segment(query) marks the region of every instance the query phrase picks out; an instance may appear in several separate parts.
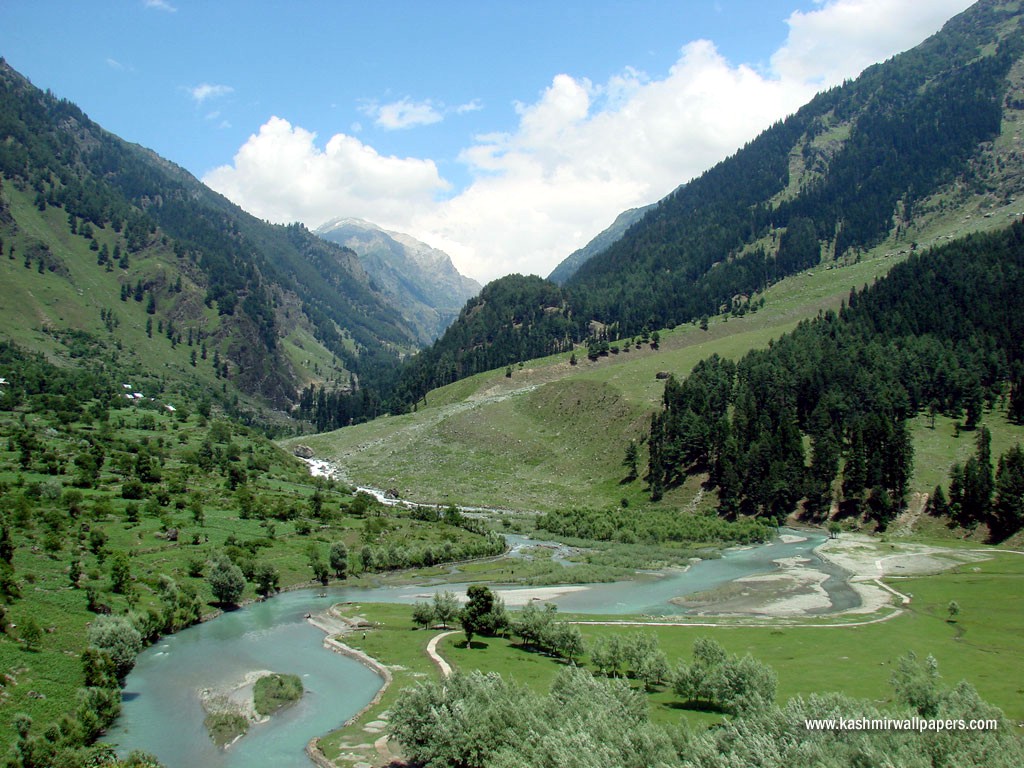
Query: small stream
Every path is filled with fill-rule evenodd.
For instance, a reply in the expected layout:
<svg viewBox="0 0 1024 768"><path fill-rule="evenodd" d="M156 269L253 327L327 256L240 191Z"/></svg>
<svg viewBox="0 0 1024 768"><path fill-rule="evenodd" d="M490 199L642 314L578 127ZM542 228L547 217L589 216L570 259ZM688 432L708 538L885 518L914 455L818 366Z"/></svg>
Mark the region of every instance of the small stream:
<svg viewBox="0 0 1024 768"><path fill-rule="evenodd" d="M414 602L443 589L464 594L467 585L446 583L395 587L335 587L287 592L169 636L142 653L127 680L122 715L105 740L118 745L123 753L135 748L154 753L168 768L307 768L311 764L302 751L310 739L332 731L366 705L380 688L380 677L360 663L323 648L324 633L306 622L305 614L321 611L338 602ZM669 602L672 598L712 589L744 576L772 572L779 558L808 558L812 567L830 574L823 585L834 605L823 613L855 607L860 600L847 582L844 572L812 552L827 537L813 532L786 531L803 540L786 542L779 539L764 545L727 550L720 559L698 561L688 569L675 569L664 575L643 575L635 581L594 584L551 600L561 611L600 614L677 615L687 611ZM230 686L250 671L263 669L300 675L307 692L297 705L274 716L269 723L253 725L248 735L225 751L217 748L206 734L198 690ZM552 547L554 559L568 563L565 545L508 534L513 556L537 546ZM529 587L497 587L509 591Z"/></svg>

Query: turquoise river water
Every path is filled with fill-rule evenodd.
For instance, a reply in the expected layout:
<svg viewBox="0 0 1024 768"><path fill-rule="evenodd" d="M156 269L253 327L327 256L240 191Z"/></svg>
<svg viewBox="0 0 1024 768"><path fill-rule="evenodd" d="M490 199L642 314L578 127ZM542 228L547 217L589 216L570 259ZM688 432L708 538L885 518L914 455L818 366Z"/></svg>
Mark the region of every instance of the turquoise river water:
<svg viewBox="0 0 1024 768"><path fill-rule="evenodd" d="M104 740L117 744L123 753L136 748L153 753L169 768L306 768L312 764L302 751L309 740L337 728L369 702L382 684L379 676L356 661L323 648L324 633L306 622L305 614L321 611L338 602L412 602L438 590L465 591L465 585L442 584L387 588L338 587L293 591L237 610L159 641L141 654L124 690L123 714ZM786 543L779 539L764 545L726 551L720 559L699 561L689 569L635 581L595 584L553 600L562 611L602 614L680 614L686 612L668 601L672 598L711 589L741 577L773 571L777 559L799 557L813 561L810 566L830 574L823 585L832 600L831 612L857 606L858 599L841 570L820 559L812 550L825 540L824 535L800 531L805 540ZM306 693L298 704L274 716L268 723L254 725L246 736L225 751L216 747L206 733L198 691L231 686L253 669L295 674L302 678ZM520 537L508 537L514 549L530 543Z"/></svg>

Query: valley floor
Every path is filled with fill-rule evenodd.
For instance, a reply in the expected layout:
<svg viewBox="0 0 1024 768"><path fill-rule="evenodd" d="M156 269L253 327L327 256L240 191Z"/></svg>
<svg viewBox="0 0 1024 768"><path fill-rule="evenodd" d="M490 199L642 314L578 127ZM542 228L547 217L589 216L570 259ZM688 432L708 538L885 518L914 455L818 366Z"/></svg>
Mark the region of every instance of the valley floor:
<svg viewBox="0 0 1024 768"><path fill-rule="evenodd" d="M778 573L733 582L735 593L714 604L712 593L704 596L708 610L698 616L658 617L565 617L581 628L588 643L598 634L653 631L673 662L684 655L696 632L711 631L732 650L749 652L774 664L786 685L780 687L780 699L817 690L842 690L861 697L886 685L890 664L909 648L937 655L952 682L964 676L996 703L1005 708L1006 680L987 669L993 649L1001 656L1010 652L1006 644L1020 646L1015 629L990 611L990 590L999 582L1024 575L1024 552L959 548L884 539L856 533L844 533L819 547L817 553L848 572L848 580L862 598L861 606L816 618L812 611L821 608L820 577L825 576L808 562L780 562ZM510 640L490 639L472 650L465 648L459 631L412 632L408 605L335 606L330 613L343 618L356 609L360 628L369 623L374 629L360 634L350 630L344 640L386 666L397 677L391 691L344 728L322 739L324 765L359 766L386 765L399 748L384 737L389 708L402 687L450 669L496 671L537 688L542 687L560 666L555 660L524 652ZM575 587L497 592L511 604L521 605L528 599L552 599ZM669 691L651 695L652 717L669 722L681 717ZM955 595L972 615L955 623L944 615L948 595ZM709 722L705 714L694 713L694 724ZM972 642L965 646L957 642L969 632ZM1007 714L1017 718L1019 707L1009 707ZM946 648L950 641L960 649Z"/></svg>

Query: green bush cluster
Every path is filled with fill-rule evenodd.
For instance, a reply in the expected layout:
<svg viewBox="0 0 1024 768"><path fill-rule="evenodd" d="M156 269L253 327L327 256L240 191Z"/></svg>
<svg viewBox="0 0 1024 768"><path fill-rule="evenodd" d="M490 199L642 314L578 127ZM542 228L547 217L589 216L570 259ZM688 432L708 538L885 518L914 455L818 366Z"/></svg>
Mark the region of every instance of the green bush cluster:
<svg viewBox="0 0 1024 768"><path fill-rule="evenodd" d="M984 702L966 682L947 690L913 659L905 660L894 683L899 703L884 712L873 703L834 693L795 698L782 708L773 704L767 690L775 681L758 660L729 658L712 640L695 647L693 681L703 687L717 675L720 703L731 696L734 715L712 730L673 730L651 723L646 698L625 679L596 677L583 669L568 665L559 672L546 695L537 694L494 673L456 673L446 680L422 683L404 691L393 708L388 729L414 764L471 768L557 768L568 765L596 768L613 765L625 768L726 768L740 765L767 768L854 768L869 765L933 768L937 766L1015 768L1024 762L1024 748L999 710ZM899 719L909 721L914 716L958 720L994 719L999 728L984 730L843 730L836 727L813 730L807 724L809 720ZM763 687L765 695L751 692ZM736 695L724 692L731 685Z"/></svg>

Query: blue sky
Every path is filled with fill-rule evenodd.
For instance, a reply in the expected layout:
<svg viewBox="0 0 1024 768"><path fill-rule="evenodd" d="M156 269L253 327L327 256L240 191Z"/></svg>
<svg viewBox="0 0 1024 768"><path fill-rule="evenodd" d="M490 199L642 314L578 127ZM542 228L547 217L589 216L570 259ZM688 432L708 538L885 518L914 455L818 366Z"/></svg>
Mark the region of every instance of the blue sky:
<svg viewBox="0 0 1024 768"><path fill-rule="evenodd" d="M546 274L565 256L604 228L623 209L652 202L732 152L775 120L795 110L817 91L920 41L969 4L966 0L676 0L623 0L484 2L196 2L192 0L51 1L11 0L0 4L0 55L37 85L73 101L109 131L158 151L257 215L276 222L300 220L312 228L335 216L357 216L411 234L449 252L461 270L482 281L513 271Z"/></svg>

